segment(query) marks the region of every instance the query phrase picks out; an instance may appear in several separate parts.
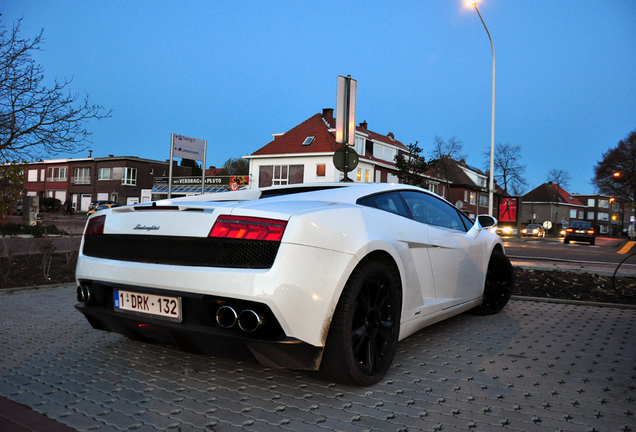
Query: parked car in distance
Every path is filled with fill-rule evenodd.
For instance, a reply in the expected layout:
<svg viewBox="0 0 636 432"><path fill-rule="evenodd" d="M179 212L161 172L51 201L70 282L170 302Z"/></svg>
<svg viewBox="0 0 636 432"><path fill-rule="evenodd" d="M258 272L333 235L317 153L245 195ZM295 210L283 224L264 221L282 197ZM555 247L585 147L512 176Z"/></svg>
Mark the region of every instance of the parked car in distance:
<svg viewBox="0 0 636 432"><path fill-rule="evenodd" d="M367 183L324 183L268 187L164 200L108 209L90 216L86 225L76 269L78 309L95 329L117 332L133 340L174 344L182 349L258 362L266 367L284 367L301 370L317 370L325 380L364 387L378 382L390 368L400 340L440 320L468 311L481 315L495 314L504 308L511 296L514 274L500 238L489 230L497 223L493 216L479 215L474 222L449 202L427 190L403 184Z"/></svg>
<svg viewBox="0 0 636 432"><path fill-rule="evenodd" d="M517 228L512 227L508 226L500 226L498 225L492 229L491 230L500 236L513 236L517 235Z"/></svg>
<svg viewBox="0 0 636 432"><path fill-rule="evenodd" d="M106 204L103 204L99 205L91 210L88 211L87 214L89 216L99 211L115 207L119 207L122 205L115 203L110 203Z"/></svg>
<svg viewBox="0 0 636 432"><path fill-rule="evenodd" d="M92 201L89 206L88 211L94 210L97 206L105 204L118 204L118 202L110 200L99 200L95 201Z"/></svg>
<svg viewBox="0 0 636 432"><path fill-rule="evenodd" d="M528 236L545 237L545 229L539 224L529 224L520 232L522 232L522 236Z"/></svg>
<svg viewBox="0 0 636 432"><path fill-rule="evenodd" d="M587 242L591 245L595 245L595 236L596 234L590 222L584 221L573 221L570 225L566 230L564 241L565 244L568 244L572 241Z"/></svg>

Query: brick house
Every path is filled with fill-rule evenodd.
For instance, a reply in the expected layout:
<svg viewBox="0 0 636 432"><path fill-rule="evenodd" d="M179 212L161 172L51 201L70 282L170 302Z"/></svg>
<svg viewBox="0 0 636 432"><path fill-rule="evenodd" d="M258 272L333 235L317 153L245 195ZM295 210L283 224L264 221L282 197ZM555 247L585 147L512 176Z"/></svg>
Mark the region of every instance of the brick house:
<svg viewBox="0 0 636 432"><path fill-rule="evenodd" d="M56 159L28 163L25 172L25 193L29 196L48 197L57 198L63 203L70 197L76 211L85 212L92 200L112 200L124 204L150 201L151 192L155 176L159 177L168 175L169 163L130 156L110 156L102 158ZM189 176L192 168L179 166L173 161L173 176Z"/></svg>
<svg viewBox="0 0 636 432"><path fill-rule="evenodd" d="M436 190L430 189L442 196L459 208L472 218L480 214L487 214L489 197L488 188L489 176L477 168L469 165L463 160L457 161L446 157L442 162L442 170L438 166L438 171L444 171L444 176L440 172L439 177L447 177L449 181L435 186ZM493 197L494 204L493 206L494 216L497 216L499 197L505 194L499 187Z"/></svg>
<svg viewBox="0 0 636 432"><path fill-rule="evenodd" d="M580 220L585 220L585 214L586 206L571 194L556 184L549 182L541 185L526 194L522 198L522 205L521 220L524 224L531 223L543 223L550 220L554 229L560 229L562 225L568 225L571 221Z"/></svg>
<svg viewBox="0 0 636 432"><path fill-rule="evenodd" d="M615 199L607 195L591 194L576 194L573 196L586 205L584 219L590 222L599 234L615 236L627 235L628 228L634 217L632 201L628 200Z"/></svg>

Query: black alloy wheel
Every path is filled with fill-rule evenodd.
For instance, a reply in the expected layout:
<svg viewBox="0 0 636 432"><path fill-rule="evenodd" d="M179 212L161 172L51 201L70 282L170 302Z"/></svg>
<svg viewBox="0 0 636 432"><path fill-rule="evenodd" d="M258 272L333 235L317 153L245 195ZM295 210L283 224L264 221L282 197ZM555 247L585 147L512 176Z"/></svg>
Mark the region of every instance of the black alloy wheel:
<svg viewBox="0 0 636 432"><path fill-rule="evenodd" d="M482 315L489 315L497 313L505 307L511 297L514 280L514 272L511 263L504 253L496 249L492 254L489 263L486 277L482 304L472 310L475 314Z"/></svg>
<svg viewBox="0 0 636 432"><path fill-rule="evenodd" d="M395 281L399 276L391 271L382 261L370 261L362 262L355 270L347 283L334 313L327 340L320 370L323 377L339 383L366 386L376 383L386 374L393 360L398 342L401 305L401 293Z"/></svg>

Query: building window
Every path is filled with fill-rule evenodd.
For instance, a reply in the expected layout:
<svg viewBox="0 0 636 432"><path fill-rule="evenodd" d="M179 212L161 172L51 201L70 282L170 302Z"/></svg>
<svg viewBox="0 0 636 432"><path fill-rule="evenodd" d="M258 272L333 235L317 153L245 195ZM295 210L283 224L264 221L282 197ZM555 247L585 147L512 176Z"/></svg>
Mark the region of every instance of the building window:
<svg viewBox="0 0 636 432"><path fill-rule="evenodd" d="M379 159L390 161L394 161L395 155L395 150L392 148L375 143L373 149L373 156Z"/></svg>
<svg viewBox="0 0 636 432"><path fill-rule="evenodd" d="M476 193L474 192L470 192L469 195L469 203L473 205L475 204L476 200Z"/></svg>
<svg viewBox="0 0 636 432"><path fill-rule="evenodd" d="M90 170L89 166L85 168L75 168L74 171L73 183L76 184L91 184Z"/></svg>
<svg viewBox="0 0 636 432"><path fill-rule="evenodd" d="M590 220L594 220L595 212L588 212L587 215L587 219Z"/></svg>
<svg viewBox="0 0 636 432"><path fill-rule="evenodd" d="M111 168L99 168L98 173L98 180L110 180L111 178Z"/></svg>
<svg viewBox="0 0 636 432"><path fill-rule="evenodd" d="M67 181L68 177L68 167L49 167L48 170L48 182L63 182Z"/></svg>
<svg viewBox="0 0 636 432"><path fill-rule="evenodd" d="M608 221L609 219L609 214L607 213L603 213L599 212L597 215L598 216L598 220L603 221Z"/></svg>
<svg viewBox="0 0 636 432"><path fill-rule="evenodd" d="M468 191L466 190L464 190L464 201L466 201L467 203L468 199Z"/></svg>
<svg viewBox="0 0 636 432"><path fill-rule="evenodd" d="M38 171L36 170L28 170L28 174L27 181L30 182L37 182L38 176Z"/></svg>
<svg viewBox="0 0 636 432"><path fill-rule="evenodd" d="M595 199L591 198L590 198L587 200L588 202L587 206L590 207L594 207L595 205Z"/></svg>
<svg viewBox="0 0 636 432"><path fill-rule="evenodd" d="M132 168L124 167L123 169L122 184L125 185L129 185L134 186L136 185L137 177L137 170L136 168Z"/></svg>
<svg viewBox="0 0 636 432"><path fill-rule="evenodd" d="M479 197L479 205L483 207L488 207L489 203L488 204L489 195L487 194L481 193Z"/></svg>
<svg viewBox="0 0 636 432"><path fill-rule="evenodd" d="M289 184L289 165L282 165L280 166L274 166L272 181L272 185L285 185Z"/></svg>
<svg viewBox="0 0 636 432"><path fill-rule="evenodd" d="M43 168L44 169L40 169L40 181L43 182L45 181L45 169Z"/></svg>
<svg viewBox="0 0 636 432"><path fill-rule="evenodd" d="M362 180L362 169L358 169L357 171L357 175L356 180L359 182L363 181Z"/></svg>
<svg viewBox="0 0 636 432"><path fill-rule="evenodd" d="M571 209L570 212L570 218L572 219L576 219L577 217L577 213L576 209Z"/></svg>
<svg viewBox="0 0 636 432"><path fill-rule="evenodd" d="M598 206L601 208L609 208L609 200L599 199Z"/></svg>
<svg viewBox="0 0 636 432"><path fill-rule="evenodd" d="M325 177L326 173L326 164L317 164L316 167L316 176L319 177Z"/></svg>
<svg viewBox="0 0 636 432"><path fill-rule="evenodd" d="M584 219L584 211L578 211L578 219Z"/></svg>

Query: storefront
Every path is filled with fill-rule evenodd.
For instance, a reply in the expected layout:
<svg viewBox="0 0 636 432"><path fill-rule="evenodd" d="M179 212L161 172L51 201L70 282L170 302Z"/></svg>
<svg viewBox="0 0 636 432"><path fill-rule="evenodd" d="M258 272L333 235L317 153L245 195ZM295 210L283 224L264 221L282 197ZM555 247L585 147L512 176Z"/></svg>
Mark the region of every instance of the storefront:
<svg viewBox="0 0 636 432"><path fill-rule="evenodd" d="M214 176L205 178L205 193L212 193L232 191L246 189L249 184L249 176ZM173 198L187 196L200 195L202 191L202 177L174 177L172 181L171 193ZM162 199L167 199L168 195L168 177L155 177L151 195L152 202Z"/></svg>

